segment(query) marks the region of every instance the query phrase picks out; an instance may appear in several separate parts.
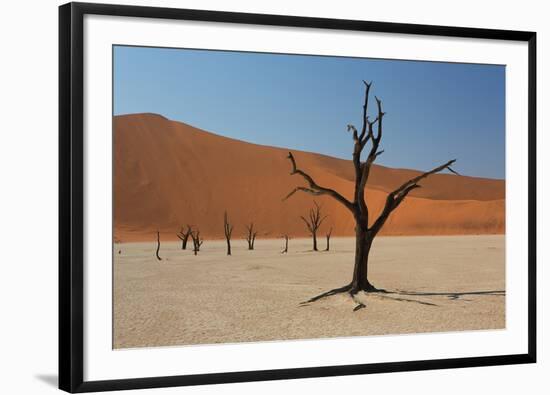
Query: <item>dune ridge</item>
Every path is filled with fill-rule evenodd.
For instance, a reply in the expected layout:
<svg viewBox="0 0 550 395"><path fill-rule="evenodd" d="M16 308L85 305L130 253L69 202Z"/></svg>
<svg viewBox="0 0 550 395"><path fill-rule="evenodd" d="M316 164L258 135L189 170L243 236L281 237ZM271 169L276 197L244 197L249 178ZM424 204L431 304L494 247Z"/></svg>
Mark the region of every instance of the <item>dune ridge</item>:
<svg viewBox="0 0 550 395"><path fill-rule="evenodd" d="M234 238L242 238L245 224L254 222L260 230L259 237L278 237L285 233L295 237L307 236L307 232L299 217L311 207L314 196L297 194L285 201L281 199L297 185L305 185L302 177L289 175L290 165L286 157L288 149L264 146L223 137L156 114L146 113L114 116L113 170L114 174L114 237L121 242L151 240L158 228L164 239L176 239L175 232L187 224L198 226L203 236L211 239L223 237L223 213L226 209L235 227ZM469 234L503 234L505 229L505 181L444 174L436 174L421 183L423 187L414 191L388 221L381 233L387 235L446 235ZM353 192L353 168L350 161L307 152L292 150L300 167L310 173L319 184L336 189L350 199ZM395 169L374 165L365 194L374 219L385 202L386 193L420 172L406 169ZM329 216L321 230L321 236L332 226L334 236L354 235L354 221L347 210L331 198L321 196L314 199L323 205L323 212Z"/></svg>

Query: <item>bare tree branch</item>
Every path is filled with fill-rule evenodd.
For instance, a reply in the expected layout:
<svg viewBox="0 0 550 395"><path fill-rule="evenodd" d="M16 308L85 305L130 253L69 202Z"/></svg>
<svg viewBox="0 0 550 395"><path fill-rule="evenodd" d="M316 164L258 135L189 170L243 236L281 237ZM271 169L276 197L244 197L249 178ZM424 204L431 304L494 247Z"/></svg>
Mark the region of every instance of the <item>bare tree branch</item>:
<svg viewBox="0 0 550 395"><path fill-rule="evenodd" d="M395 195L396 194L405 189L412 184L417 184L421 180L431 175L439 172L445 169L451 170L453 173L458 174L451 169L451 165L456 162L456 159L453 159L431 170L421 174L420 175L409 180L404 183L398 188L391 193Z"/></svg>
<svg viewBox="0 0 550 395"><path fill-rule="evenodd" d="M292 165L292 168L290 174L293 175L298 174L302 176L307 182L309 184L309 188L303 187L297 187L286 196L283 200L286 200L296 192L301 191L314 195L328 195L336 199L352 212L353 210L353 204L340 194L334 190L329 188L323 187L319 185L314 181L312 177L303 171L297 168L296 162L292 153L290 151L287 157L290 161Z"/></svg>
<svg viewBox="0 0 550 395"><path fill-rule="evenodd" d="M187 243L192 230L192 227L189 225L187 225L187 229L185 232L183 226L180 231L180 232L176 234L178 238L182 241L182 250L186 250Z"/></svg>
<svg viewBox="0 0 550 395"><path fill-rule="evenodd" d="M353 138L355 142L359 141L358 132L355 126L351 124L348 124L347 127L348 132L351 131L353 131Z"/></svg>
<svg viewBox="0 0 550 395"><path fill-rule="evenodd" d="M382 104L381 100L377 97L375 95L375 99L377 103L378 113L377 121L378 125L378 129L376 138L375 138L379 143L382 137L382 132L383 128L382 126L383 116L387 114L386 113L382 111Z"/></svg>
<svg viewBox="0 0 550 395"><path fill-rule="evenodd" d="M359 141L355 143L353 155L353 161L356 175L355 192L355 199L354 203L358 208L365 221L368 222L368 207L365 201L364 193L372 165L379 155L385 151L377 151L382 137L382 119L385 114L382 110L381 102L376 96L378 111L378 115L374 121L370 122L368 118L366 106L368 102L369 94L371 85L363 81L366 86L365 95L365 99L363 109L363 131L366 132L361 134ZM369 140L373 143L368 156L364 163L361 162L361 155L362 151ZM374 134L374 125L378 124L378 130L376 136Z"/></svg>
<svg viewBox="0 0 550 395"><path fill-rule="evenodd" d="M323 193L319 191L316 191L312 189L304 187L297 187L291 191L283 200L283 201L288 199L290 197L295 193L299 191L302 191L310 194L316 196L322 195Z"/></svg>
<svg viewBox="0 0 550 395"><path fill-rule="evenodd" d="M362 130L358 140L362 140L365 136L367 130L368 114L367 116L368 107L369 93L372 82L371 83L367 83L367 82L363 80L363 82L366 88L365 91L365 95L363 107L362 126ZM369 136L367 136L368 140Z"/></svg>
<svg viewBox="0 0 550 395"><path fill-rule="evenodd" d="M311 232L313 231L310 224L307 219L303 216L300 216L300 217L306 225L309 231Z"/></svg>
<svg viewBox="0 0 550 395"><path fill-rule="evenodd" d="M370 229L375 235L380 230L388 218L392 211L396 209L412 190L422 187L417 183L433 174L437 173L445 169L452 170L450 166L457 160L450 160L450 161L409 180L404 183L398 188L388 194L385 205L381 213Z"/></svg>

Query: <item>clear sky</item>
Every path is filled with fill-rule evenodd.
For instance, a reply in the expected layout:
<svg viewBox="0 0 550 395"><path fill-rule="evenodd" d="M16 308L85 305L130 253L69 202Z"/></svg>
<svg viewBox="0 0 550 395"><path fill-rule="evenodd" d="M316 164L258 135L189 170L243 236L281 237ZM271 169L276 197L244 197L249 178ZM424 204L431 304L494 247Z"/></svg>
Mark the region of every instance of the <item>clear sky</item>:
<svg viewBox="0 0 550 395"><path fill-rule="evenodd" d="M386 151L377 160L378 164L398 168L427 170L450 159L458 159L454 169L465 175L504 179L505 173L505 66L312 56L176 49L125 47L117 46L114 53L114 115L145 112L158 113L170 119L184 122L214 133L254 143L316 152L351 160L352 140L345 127L350 123L360 128L364 87L362 80L373 81L371 92L381 98L385 112L382 147ZM371 100L368 111L375 116L375 101Z"/></svg>

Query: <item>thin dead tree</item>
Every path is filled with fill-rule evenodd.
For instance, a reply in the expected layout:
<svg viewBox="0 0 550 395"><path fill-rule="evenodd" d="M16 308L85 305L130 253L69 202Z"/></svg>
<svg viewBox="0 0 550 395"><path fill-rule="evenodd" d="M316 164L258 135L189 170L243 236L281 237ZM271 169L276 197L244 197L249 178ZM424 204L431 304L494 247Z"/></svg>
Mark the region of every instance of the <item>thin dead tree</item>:
<svg viewBox="0 0 550 395"><path fill-rule="evenodd" d="M258 231L254 228L254 224L252 221L250 224L245 226L247 232L245 236L248 246L248 250L254 250L254 246L256 238Z"/></svg>
<svg viewBox="0 0 550 395"><path fill-rule="evenodd" d="M156 253L156 257L159 261L163 259L159 256L160 246L160 233L161 232L157 231L157 244Z"/></svg>
<svg viewBox="0 0 550 395"><path fill-rule="evenodd" d="M312 236L313 242L313 251L318 251L317 242L317 232L322 223L327 217L327 216L322 217L321 212L321 207L318 203L314 201L314 207L309 210L308 219L301 215L300 217L306 225L308 230Z"/></svg>
<svg viewBox="0 0 550 395"><path fill-rule="evenodd" d="M351 214L356 222L355 231L356 242L355 251L355 261L352 279L350 283L317 296L304 303L308 303L334 294L348 292L352 297L360 291L371 292L384 292L370 283L368 277L368 265L369 253L374 239L384 225L391 214L413 190L421 187L419 182L431 175L446 169L458 175L451 167L456 160L451 160L426 172L420 174L406 181L388 194L382 211L375 219L369 222L369 210L365 197L365 190L372 164L384 151L379 149L383 133L383 119L386 114L382 109L382 101L376 97L377 117L371 122L367 112L371 83L364 81L365 93L362 109L362 126L360 132L352 125L347 125L348 132L352 132L354 145L352 157L355 175L355 182L353 199L349 200L334 189L319 185L310 175L298 167L293 154L289 151L288 158L291 164L291 175L300 175L305 181L308 186L299 186L292 190L284 199L285 200L297 192L304 192L315 196L328 195L343 205ZM361 157L363 151L370 141L370 148L364 162ZM355 308L365 307L360 305Z"/></svg>
<svg viewBox="0 0 550 395"><path fill-rule="evenodd" d="M187 230L184 231L184 230L183 226L180 231L177 234L177 236L182 242L181 250L186 250L188 240L190 236L192 231L192 227L189 225L187 225Z"/></svg>
<svg viewBox="0 0 550 395"><path fill-rule="evenodd" d="M329 251L330 249L330 239L332 232L333 229L332 226L326 235L326 247L325 251Z"/></svg>
<svg viewBox="0 0 550 395"><path fill-rule="evenodd" d="M224 232L227 244L227 255L231 255L231 237L233 229L233 225L230 224L228 218L227 211L225 211L224 214Z"/></svg>
<svg viewBox="0 0 550 395"><path fill-rule="evenodd" d="M197 228L197 230L192 230L190 234L191 239L192 237L194 255L197 255L200 250L201 245L202 245L204 240L200 238L200 232Z"/></svg>
<svg viewBox="0 0 550 395"><path fill-rule="evenodd" d="M282 249L281 253L284 254L288 253L288 244L290 237L286 234L282 236L284 238L285 242L283 250Z"/></svg>

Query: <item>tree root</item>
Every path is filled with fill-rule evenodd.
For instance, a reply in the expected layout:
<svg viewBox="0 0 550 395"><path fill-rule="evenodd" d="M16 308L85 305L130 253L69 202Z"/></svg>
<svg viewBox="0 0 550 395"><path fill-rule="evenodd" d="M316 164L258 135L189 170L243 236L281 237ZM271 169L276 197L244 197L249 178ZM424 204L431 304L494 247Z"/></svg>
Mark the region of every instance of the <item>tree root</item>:
<svg viewBox="0 0 550 395"><path fill-rule="evenodd" d="M311 303L324 298L327 297L335 295L339 293L343 293L348 292L351 290L351 284L348 284L348 285L338 288L333 289L316 296L306 301L299 303L302 305Z"/></svg>
<svg viewBox="0 0 550 395"><path fill-rule="evenodd" d="M407 298L403 296L447 296L451 299L457 299L463 295L502 295L505 291L486 291L466 292L456 293L434 292L416 292L390 291L381 288L377 288L369 283L363 288L353 288L351 283L342 287L336 288L318 295L300 303L301 306L306 306L313 302L341 293L347 293L356 305L353 310L354 312L366 307L366 305L355 296L361 292L369 294L374 294L380 298L402 302L409 302L429 306L438 306L437 304L425 301Z"/></svg>
<svg viewBox="0 0 550 395"><path fill-rule="evenodd" d="M344 293L348 293L351 298L356 304L355 308L353 310L354 312L366 307L364 303L357 299L356 296L359 292L372 293L389 293L384 289L380 289L373 286L372 284L368 283L366 287L362 289L357 288L353 288L351 283L342 287L336 288L320 294L300 303L301 306L309 305L311 303L337 294Z"/></svg>

